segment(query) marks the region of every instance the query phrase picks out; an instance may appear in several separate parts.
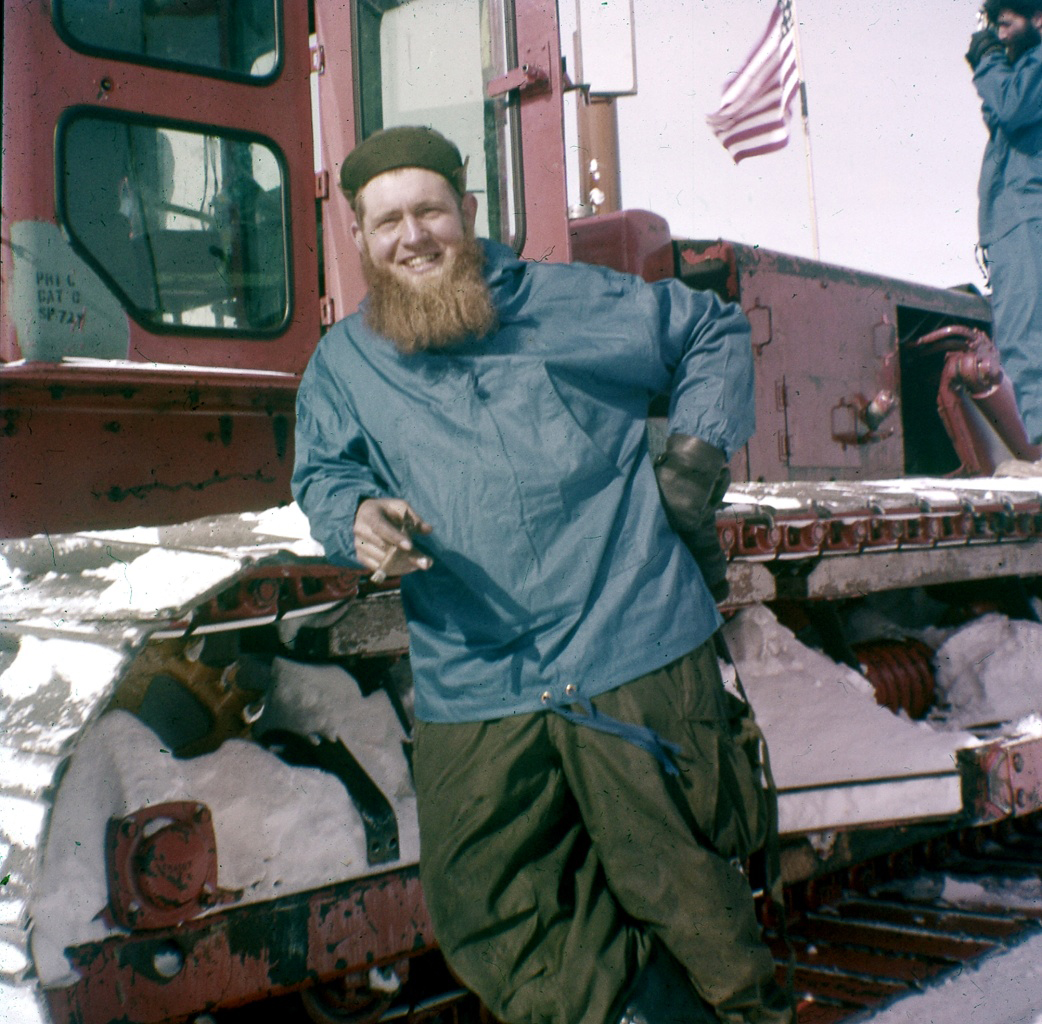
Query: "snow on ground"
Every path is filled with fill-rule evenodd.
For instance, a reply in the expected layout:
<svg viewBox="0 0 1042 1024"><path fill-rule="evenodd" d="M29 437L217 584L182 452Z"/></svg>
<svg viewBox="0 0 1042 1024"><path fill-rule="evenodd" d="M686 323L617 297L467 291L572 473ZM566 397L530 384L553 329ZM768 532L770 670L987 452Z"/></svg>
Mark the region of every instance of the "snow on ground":
<svg viewBox="0 0 1042 1024"><path fill-rule="evenodd" d="M849 1024L869 1020L874 1024L1042 1024L1042 935L1037 934L1010 950L989 956L975 965L961 969L936 985L903 998L870 1016L850 1019Z"/></svg>
<svg viewBox="0 0 1042 1024"><path fill-rule="evenodd" d="M1042 934L1037 932L1008 950L991 954L971 965L960 969L922 991L901 998L879 1011L852 1019L850 1023L870 1021L874 1024L1042 1024ZM959 909L985 910L997 901L1005 905L1042 909L1042 882L1038 878L1015 881L995 877L983 883L978 879L969 882L952 876L929 876L916 880L912 885L933 889L922 894L932 899L939 894L944 902Z"/></svg>

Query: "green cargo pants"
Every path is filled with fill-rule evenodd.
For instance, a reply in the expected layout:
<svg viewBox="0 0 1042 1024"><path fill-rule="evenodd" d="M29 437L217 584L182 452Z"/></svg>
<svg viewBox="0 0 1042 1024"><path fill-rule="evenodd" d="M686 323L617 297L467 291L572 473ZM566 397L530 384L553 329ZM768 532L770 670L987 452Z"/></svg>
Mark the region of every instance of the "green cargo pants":
<svg viewBox="0 0 1042 1024"><path fill-rule="evenodd" d="M416 725L414 758L421 836L421 876L436 935L451 967L501 1022L515 1024L613 1024L629 985L647 960L653 935L685 966L702 997L713 1005L774 976L772 958L762 942L749 886L733 862L761 844L766 832L765 802L755 765L738 741L711 642L674 663L594 699L596 710L620 721L645 725L679 746L679 776L669 776L653 756L622 739L568 721L550 711L476 723Z"/></svg>

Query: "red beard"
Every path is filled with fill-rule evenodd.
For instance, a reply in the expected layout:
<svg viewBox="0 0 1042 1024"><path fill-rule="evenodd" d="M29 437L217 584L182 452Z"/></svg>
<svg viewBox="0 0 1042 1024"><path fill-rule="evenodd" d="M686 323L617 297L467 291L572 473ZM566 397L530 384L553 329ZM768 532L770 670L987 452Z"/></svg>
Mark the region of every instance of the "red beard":
<svg viewBox="0 0 1042 1024"><path fill-rule="evenodd" d="M392 341L403 354L449 347L471 337L482 338L496 326L497 317L483 274L484 253L476 240L471 236L463 242L442 271L429 280L404 281L388 268L374 263L365 248L361 252L363 272L369 288L365 317L368 325L376 332Z"/></svg>

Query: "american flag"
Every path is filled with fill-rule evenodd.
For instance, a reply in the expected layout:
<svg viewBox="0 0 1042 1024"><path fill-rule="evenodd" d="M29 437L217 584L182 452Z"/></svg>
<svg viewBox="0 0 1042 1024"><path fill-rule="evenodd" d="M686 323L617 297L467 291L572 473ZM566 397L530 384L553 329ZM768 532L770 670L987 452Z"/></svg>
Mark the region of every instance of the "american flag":
<svg viewBox="0 0 1042 1024"><path fill-rule="evenodd" d="M791 0L779 0L772 13L766 31L742 67L724 89L720 108L707 117L707 122L737 164L742 159L778 150L786 146L789 136L790 107L800 85L797 64Z"/></svg>

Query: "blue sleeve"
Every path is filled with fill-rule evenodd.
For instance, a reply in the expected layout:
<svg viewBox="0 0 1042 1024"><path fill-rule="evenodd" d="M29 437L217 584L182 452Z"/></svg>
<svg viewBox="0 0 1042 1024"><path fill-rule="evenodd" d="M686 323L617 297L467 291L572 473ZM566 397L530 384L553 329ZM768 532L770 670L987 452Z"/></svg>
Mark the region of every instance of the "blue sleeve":
<svg viewBox="0 0 1042 1024"><path fill-rule="evenodd" d="M327 365L320 345L303 376L297 399L294 470L291 484L293 495L308 519L313 537L323 545L328 559L335 564L359 567L354 547L353 524L358 505L364 498L388 496L387 491L370 465L368 442L353 412L349 397L338 385Z"/></svg>
<svg viewBox="0 0 1042 1024"><path fill-rule="evenodd" d="M1011 66L1002 51L995 51L984 56L974 75L974 84L983 102L983 114L985 121L992 130L999 128L1008 134L1042 121L1042 45L1035 48Z"/></svg>
<svg viewBox="0 0 1042 1024"><path fill-rule="evenodd" d="M749 323L738 305L724 302L711 292L694 291L673 279L652 285L657 293L660 321L661 355L671 379L669 431L697 437L723 450L728 459L752 437L755 424L754 372Z"/></svg>

